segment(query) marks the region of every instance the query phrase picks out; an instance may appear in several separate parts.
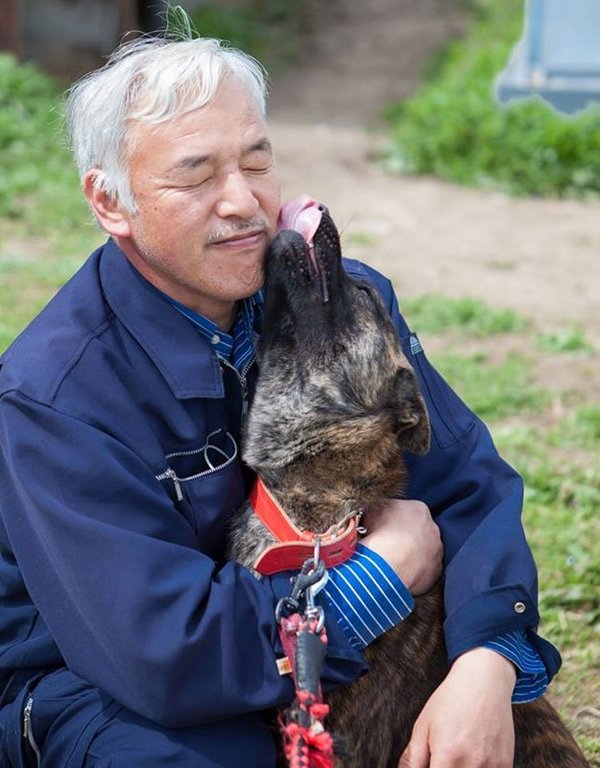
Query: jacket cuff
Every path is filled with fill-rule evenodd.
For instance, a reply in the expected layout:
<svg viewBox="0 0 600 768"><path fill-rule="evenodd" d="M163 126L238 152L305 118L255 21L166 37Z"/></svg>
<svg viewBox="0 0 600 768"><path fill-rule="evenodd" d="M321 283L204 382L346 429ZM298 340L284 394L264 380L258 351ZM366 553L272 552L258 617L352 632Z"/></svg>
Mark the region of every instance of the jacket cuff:
<svg viewBox="0 0 600 768"><path fill-rule="evenodd" d="M459 605L447 615L444 627L449 660L454 661L459 655L492 639L503 633L538 626L539 616L535 602L523 585L517 584L510 586L503 586L490 589Z"/></svg>

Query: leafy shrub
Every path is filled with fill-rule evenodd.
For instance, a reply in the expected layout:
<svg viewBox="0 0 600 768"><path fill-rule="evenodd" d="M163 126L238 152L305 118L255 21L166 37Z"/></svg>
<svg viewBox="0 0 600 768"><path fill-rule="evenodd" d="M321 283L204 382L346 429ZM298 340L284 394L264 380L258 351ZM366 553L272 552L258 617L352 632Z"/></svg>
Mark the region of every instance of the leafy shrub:
<svg viewBox="0 0 600 768"><path fill-rule="evenodd" d="M292 4L285 0L241 0L233 7L223 7L216 3L205 3L191 14L193 25L201 36L220 38L256 57L271 71L277 71L296 57L300 51L303 37L306 33L311 10L314 0L298 0Z"/></svg>
<svg viewBox="0 0 600 768"><path fill-rule="evenodd" d="M63 224L81 220L85 208L78 190L77 176L70 156L60 137L60 98L57 84L30 64L19 65L12 56L0 53L0 168L0 216L27 221L36 230L59 219Z"/></svg>
<svg viewBox="0 0 600 768"><path fill-rule="evenodd" d="M510 52L522 29L522 0L479 0L477 13L466 38L451 45L442 63L437 66L435 76L410 99L390 108L387 114L392 126L393 147L387 160L390 168L406 172L429 173L460 183L497 187L512 193L545 196L590 196L600 194L600 108L592 109L573 117L561 116L538 99L498 107L493 94L495 77L506 67Z"/></svg>

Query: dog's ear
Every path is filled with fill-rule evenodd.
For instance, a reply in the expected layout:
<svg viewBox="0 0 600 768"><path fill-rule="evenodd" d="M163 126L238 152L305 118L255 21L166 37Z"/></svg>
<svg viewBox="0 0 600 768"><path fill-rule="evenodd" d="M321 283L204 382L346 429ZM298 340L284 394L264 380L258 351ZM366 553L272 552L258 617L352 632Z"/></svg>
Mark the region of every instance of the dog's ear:
<svg viewBox="0 0 600 768"><path fill-rule="evenodd" d="M398 441L402 449L417 454L424 454L428 452L430 444L430 428L428 416L424 401L419 390L414 372L410 367L401 367L396 374L396 390L397 404L396 408Z"/></svg>

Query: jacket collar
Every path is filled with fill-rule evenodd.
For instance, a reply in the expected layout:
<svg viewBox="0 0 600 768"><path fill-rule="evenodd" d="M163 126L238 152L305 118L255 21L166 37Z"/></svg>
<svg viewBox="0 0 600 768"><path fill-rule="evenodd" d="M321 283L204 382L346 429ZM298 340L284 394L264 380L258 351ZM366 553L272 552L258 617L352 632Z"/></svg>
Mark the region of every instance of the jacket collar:
<svg viewBox="0 0 600 768"><path fill-rule="evenodd" d="M224 397L224 387L218 359L215 354L190 321L169 304L151 284L134 268L113 240L109 238L102 251L99 264L100 281L107 301L115 314L152 360L178 399L201 397L218 398Z"/></svg>

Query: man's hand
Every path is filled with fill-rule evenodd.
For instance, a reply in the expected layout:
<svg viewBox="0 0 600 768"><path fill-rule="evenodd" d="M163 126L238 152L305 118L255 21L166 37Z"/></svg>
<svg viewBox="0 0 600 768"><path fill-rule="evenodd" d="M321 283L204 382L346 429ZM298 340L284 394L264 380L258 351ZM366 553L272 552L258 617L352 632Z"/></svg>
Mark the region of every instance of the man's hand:
<svg viewBox="0 0 600 768"><path fill-rule="evenodd" d="M415 595L422 594L430 589L442 575L443 548L438 526L434 523L428 508L424 503L414 500L390 499L384 507L364 518L363 522L367 529L367 534L362 538L361 542L382 556L394 570L410 592Z"/></svg>
<svg viewBox="0 0 600 768"><path fill-rule="evenodd" d="M494 651L484 648L477 648L462 655L454 663L448 676L431 697L414 725L410 742L400 760L398 768L512 768L514 755L514 727L510 702L516 678L516 672L512 663Z"/></svg>

